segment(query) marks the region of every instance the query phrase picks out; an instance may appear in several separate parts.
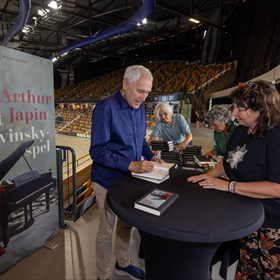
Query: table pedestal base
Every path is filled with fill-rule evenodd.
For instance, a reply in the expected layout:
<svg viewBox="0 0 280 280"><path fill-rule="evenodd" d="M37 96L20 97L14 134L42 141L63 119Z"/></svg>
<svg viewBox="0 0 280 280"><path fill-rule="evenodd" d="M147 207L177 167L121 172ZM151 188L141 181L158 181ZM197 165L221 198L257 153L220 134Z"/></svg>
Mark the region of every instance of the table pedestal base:
<svg viewBox="0 0 280 280"><path fill-rule="evenodd" d="M174 279L179 280L211 280L210 265L213 255L221 243L195 243L183 242L164 238L153 235L140 230L139 231L141 236L144 253L146 274L146 280L170 280Z"/></svg>

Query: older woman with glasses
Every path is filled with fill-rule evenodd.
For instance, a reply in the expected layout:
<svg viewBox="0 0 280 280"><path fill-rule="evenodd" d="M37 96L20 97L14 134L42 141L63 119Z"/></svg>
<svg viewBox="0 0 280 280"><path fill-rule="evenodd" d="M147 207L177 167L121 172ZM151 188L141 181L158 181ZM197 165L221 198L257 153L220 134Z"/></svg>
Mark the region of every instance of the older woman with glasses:
<svg viewBox="0 0 280 280"><path fill-rule="evenodd" d="M205 118L208 122L211 127L214 131L214 137L215 145L212 150L206 153L206 154L217 155L223 156L226 150L228 143L228 141L231 136L235 130L237 128L238 124L232 121L232 111L229 109L223 106L219 105L214 105L211 109L211 110L206 113Z"/></svg>
<svg viewBox="0 0 280 280"><path fill-rule="evenodd" d="M166 102L159 102L154 110L154 115L157 121L158 121L155 126L149 139L148 142L151 146L151 141L156 141L157 136L161 135L162 139L167 141L170 140L176 144L175 147L177 151L184 150L188 144L192 145L192 134L188 125L184 117L180 114L173 114L173 110L171 106Z"/></svg>
<svg viewBox="0 0 280 280"><path fill-rule="evenodd" d="M188 182L197 182L205 189L215 189L229 192L258 199L263 205L265 212L265 220L261 228L248 236L239 240L240 257L235 278L240 280L248 279L252 280L257 279L280 279L280 167L279 163L280 155L280 96L276 89L267 82L263 81L258 81L253 83L248 83L232 92L229 96L233 102L234 106L233 114L240 125L233 134L229 142L228 147L223 159L218 164L211 172L197 176L189 177ZM227 182L217 178L227 173L227 175L231 181Z"/></svg>

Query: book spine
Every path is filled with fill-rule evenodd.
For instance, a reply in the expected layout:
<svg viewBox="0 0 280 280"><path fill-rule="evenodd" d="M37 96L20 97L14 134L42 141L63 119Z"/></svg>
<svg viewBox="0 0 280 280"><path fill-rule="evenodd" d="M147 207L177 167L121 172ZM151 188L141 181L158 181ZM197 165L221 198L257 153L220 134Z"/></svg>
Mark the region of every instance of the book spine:
<svg viewBox="0 0 280 280"><path fill-rule="evenodd" d="M168 201L169 202L165 204L160 210L160 214L162 214L175 202L178 198L178 194L174 195L176 194L172 194L175 196L173 197L172 198L172 199Z"/></svg>

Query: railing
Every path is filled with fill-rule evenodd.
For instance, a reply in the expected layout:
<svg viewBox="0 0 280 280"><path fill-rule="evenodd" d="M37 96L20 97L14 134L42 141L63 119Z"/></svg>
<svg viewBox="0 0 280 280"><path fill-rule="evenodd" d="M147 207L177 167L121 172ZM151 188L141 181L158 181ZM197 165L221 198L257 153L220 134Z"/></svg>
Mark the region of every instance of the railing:
<svg viewBox="0 0 280 280"><path fill-rule="evenodd" d="M86 161L87 160L85 160L81 162L81 160L82 160L88 157L89 160L90 156L91 155L87 154L77 159L75 159L75 165L76 167L80 165L81 164ZM73 163L73 159L70 163L65 164L62 166L63 170L63 172L67 171L68 170L68 166L69 166Z"/></svg>
<svg viewBox="0 0 280 280"><path fill-rule="evenodd" d="M75 222L77 218L76 192L76 168L75 164L72 164L72 171L70 172L69 168L67 169L68 173L68 205L69 207L71 203L70 200L70 180L69 182L70 173L72 172L73 178L73 194L71 211L66 211L64 206L63 183L63 177L62 164L65 160L67 163L68 168L69 166L69 150L71 153L73 162L75 162L76 157L75 152L71 147L61 146L56 146L56 151L57 169L58 195L59 217L59 226L62 228L66 228L70 226L64 222L64 219L65 215L73 215L73 221Z"/></svg>

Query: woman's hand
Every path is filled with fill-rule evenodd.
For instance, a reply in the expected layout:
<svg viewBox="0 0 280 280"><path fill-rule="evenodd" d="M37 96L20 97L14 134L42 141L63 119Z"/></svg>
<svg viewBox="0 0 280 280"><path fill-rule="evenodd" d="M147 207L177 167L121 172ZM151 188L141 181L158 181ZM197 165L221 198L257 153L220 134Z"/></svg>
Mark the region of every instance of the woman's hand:
<svg viewBox="0 0 280 280"><path fill-rule="evenodd" d="M199 184L201 186L205 189L214 189L222 191L228 191L228 182L217 178L209 178L203 181L200 181Z"/></svg>
<svg viewBox="0 0 280 280"><path fill-rule="evenodd" d="M199 175L195 176L192 176L188 178L187 179L188 182L196 183L200 181L212 178L212 177L208 175L208 173Z"/></svg>
<svg viewBox="0 0 280 280"><path fill-rule="evenodd" d="M201 175L189 177L186 181L194 183L199 182L199 185L203 187L205 189L214 189L222 191L228 191L228 182L217 178L214 178L210 176L207 174L201 174Z"/></svg>

